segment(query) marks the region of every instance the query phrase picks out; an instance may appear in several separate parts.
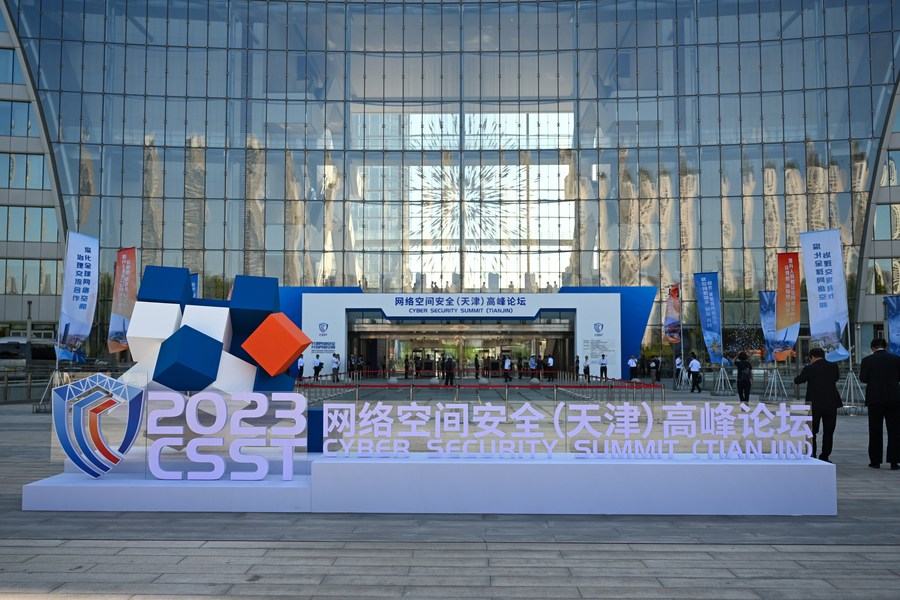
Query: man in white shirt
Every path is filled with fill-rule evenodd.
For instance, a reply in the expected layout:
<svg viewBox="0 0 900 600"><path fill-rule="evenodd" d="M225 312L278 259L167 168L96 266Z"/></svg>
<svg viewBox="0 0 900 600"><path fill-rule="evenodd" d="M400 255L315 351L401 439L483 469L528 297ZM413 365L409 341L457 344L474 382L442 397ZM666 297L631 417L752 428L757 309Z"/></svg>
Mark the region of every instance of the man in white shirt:
<svg viewBox="0 0 900 600"><path fill-rule="evenodd" d="M510 356L504 356L503 368L504 382L512 381L512 376L511 378L510 371L512 366L512 362Z"/></svg>
<svg viewBox="0 0 900 600"><path fill-rule="evenodd" d="M305 366L304 360L302 352L297 361L298 374L297 381L297 386L302 385L302 381L304 376L304 364Z"/></svg>
<svg viewBox="0 0 900 600"><path fill-rule="evenodd" d="M340 360L339 355L335 353L332 357L332 382L339 382L339 376Z"/></svg>
<svg viewBox="0 0 900 600"><path fill-rule="evenodd" d="M688 366L689 371L691 375L691 394L696 390L698 394L701 392L700 386L701 378L701 365L695 353L691 352L691 360Z"/></svg>
<svg viewBox="0 0 900 600"><path fill-rule="evenodd" d="M599 361L600 369L599 375L601 380L605 381L608 380L608 360L605 354L601 354Z"/></svg>
<svg viewBox="0 0 900 600"><path fill-rule="evenodd" d="M318 354L316 354L313 362L314 380L319 382L319 375L322 369L322 362L320 359Z"/></svg>
<svg viewBox="0 0 900 600"><path fill-rule="evenodd" d="M547 355L546 360L546 366L547 380L551 381L555 379L555 375L553 367L554 367L554 360L552 355Z"/></svg>
<svg viewBox="0 0 900 600"><path fill-rule="evenodd" d="M679 383L681 378L681 374L683 366L683 361L681 357L677 356L675 360L675 367L674 374L673 389L677 389Z"/></svg>
<svg viewBox="0 0 900 600"><path fill-rule="evenodd" d="M638 379L638 363L636 357L632 354L630 358L627 363L630 371L629 375L631 380Z"/></svg>

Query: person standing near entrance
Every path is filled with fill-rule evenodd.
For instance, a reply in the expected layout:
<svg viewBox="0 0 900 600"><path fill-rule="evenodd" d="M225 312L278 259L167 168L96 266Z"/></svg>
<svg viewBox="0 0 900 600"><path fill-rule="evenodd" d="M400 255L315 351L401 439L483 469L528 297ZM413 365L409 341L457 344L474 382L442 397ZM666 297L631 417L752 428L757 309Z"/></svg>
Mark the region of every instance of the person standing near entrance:
<svg viewBox="0 0 900 600"><path fill-rule="evenodd" d="M480 379L480 361L478 356L476 352L474 359L475 376L475 380Z"/></svg>
<svg viewBox="0 0 900 600"><path fill-rule="evenodd" d="M443 362L444 381L446 386L452 386L455 382L455 362L451 355L444 355L442 362Z"/></svg>
<svg viewBox="0 0 900 600"><path fill-rule="evenodd" d="M297 361L298 374L297 381L297 386L302 385L302 381L304 376L304 366L305 364L302 352Z"/></svg>
<svg viewBox="0 0 900 600"><path fill-rule="evenodd" d="M883 338L874 338L870 345L872 353L861 361L859 378L861 382L866 383L865 402L868 412L869 446L868 444L869 468L879 468L883 456L883 431L886 425L887 433L887 460L891 465L891 470L900 470L900 357L887 351L887 341Z"/></svg>
<svg viewBox="0 0 900 600"><path fill-rule="evenodd" d="M674 371L673 390L678 388L679 383L681 379L681 375L683 367L683 361L680 355L675 358Z"/></svg>
<svg viewBox="0 0 900 600"><path fill-rule="evenodd" d="M502 359L503 361L503 368L504 382L509 382L513 380L510 374L510 371L512 367L512 363L511 358L507 355L503 355Z"/></svg>
<svg viewBox="0 0 900 600"><path fill-rule="evenodd" d="M633 353L627 363L629 368L629 376L632 381L638 378L638 361Z"/></svg>
<svg viewBox="0 0 900 600"><path fill-rule="evenodd" d="M533 353L529 358L529 362L530 378L534 379L536 376L537 362Z"/></svg>
<svg viewBox="0 0 900 600"><path fill-rule="evenodd" d="M601 354L599 365L599 376L602 381L608 381L608 360L605 354Z"/></svg>
<svg viewBox="0 0 900 600"><path fill-rule="evenodd" d="M518 379L522 380L522 375L524 367L523 364L523 358L521 354L520 353L517 357L517 363L516 367L517 369Z"/></svg>
<svg viewBox="0 0 900 600"><path fill-rule="evenodd" d="M580 377L580 358L577 354L575 357L574 366L574 372L576 383Z"/></svg>
<svg viewBox="0 0 900 600"><path fill-rule="evenodd" d="M339 380L340 359L338 354L334 353L332 356L332 382L336 384Z"/></svg>
<svg viewBox="0 0 900 600"><path fill-rule="evenodd" d="M691 388L690 392L693 393L696 388L697 394L701 392L700 386L701 378L701 365L695 353L691 352L691 360L688 367L691 377Z"/></svg>
<svg viewBox="0 0 900 600"><path fill-rule="evenodd" d="M832 449L834 432L837 420L837 409L843 406L837 386L839 371L837 364L826 361L823 348L812 348L809 352L810 363L793 379L795 384L807 383L805 399L811 408L812 422L812 457L816 459L816 439L821 423L822 427L822 448L818 458L828 463ZM741 383L741 356L747 357L742 351L737 358L739 395Z"/></svg>
<svg viewBox="0 0 900 600"><path fill-rule="evenodd" d="M316 353L313 363L314 380L317 382L319 381L319 376L322 369L323 364L320 359L320 355Z"/></svg>
<svg viewBox="0 0 900 600"><path fill-rule="evenodd" d="M546 367L547 381L552 381L555 379L554 366L554 359L549 353L546 357Z"/></svg>
<svg viewBox="0 0 900 600"><path fill-rule="evenodd" d="M590 368L589 355L585 355L583 365L583 374L585 383L589 383L590 377Z"/></svg>
<svg viewBox="0 0 900 600"><path fill-rule="evenodd" d="M752 384L752 366L746 353L742 351L736 356L735 366L737 370L737 390L740 403L744 403L749 404L750 398L750 392ZM814 431L816 430L817 422L814 425ZM809 393L807 390L807 399L809 399ZM795 384L800 382L795 379ZM813 356L812 351L809 356Z"/></svg>

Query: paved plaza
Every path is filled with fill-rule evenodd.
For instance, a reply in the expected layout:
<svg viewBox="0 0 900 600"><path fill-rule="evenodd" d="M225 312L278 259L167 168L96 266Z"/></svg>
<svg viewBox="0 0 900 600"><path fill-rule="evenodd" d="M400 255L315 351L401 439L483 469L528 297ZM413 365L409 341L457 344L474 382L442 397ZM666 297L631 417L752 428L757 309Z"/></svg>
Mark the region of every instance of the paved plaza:
<svg viewBox="0 0 900 600"><path fill-rule="evenodd" d="M837 464L839 513L836 517L577 516L344 514L48 513L21 511L21 485L59 472L59 465L50 463L50 414L32 414L30 405L0 405L0 598L167 598L244 596L299 598L659 598L776 599L800 598L871 599L900 597L900 472L866 468L866 417L840 416L832 460ZM711 400L708 394L667 393L667 400Z"/></svg>

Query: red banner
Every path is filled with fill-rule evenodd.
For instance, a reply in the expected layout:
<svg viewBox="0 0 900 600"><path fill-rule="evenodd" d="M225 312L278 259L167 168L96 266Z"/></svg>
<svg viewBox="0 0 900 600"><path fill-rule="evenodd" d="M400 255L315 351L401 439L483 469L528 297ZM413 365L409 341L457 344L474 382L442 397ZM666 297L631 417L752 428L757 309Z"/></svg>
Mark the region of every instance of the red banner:
<svg viewBox="0 0 900 600"><path fill-rule="evenodd" d="M799 257L797 252L790 253L778 253L777 258L778 264L776 302L776 330L786 329L800 322L800 288Z"/></svg>
<svg viewBox="0 0 900 600"><path fill-rule="evenodd" d="M136 252L134 247L118 251L115 275L111 315L108 339L108 347L110 352L118 352L128 349L128 344L126 336L136 299Z"/></svg>

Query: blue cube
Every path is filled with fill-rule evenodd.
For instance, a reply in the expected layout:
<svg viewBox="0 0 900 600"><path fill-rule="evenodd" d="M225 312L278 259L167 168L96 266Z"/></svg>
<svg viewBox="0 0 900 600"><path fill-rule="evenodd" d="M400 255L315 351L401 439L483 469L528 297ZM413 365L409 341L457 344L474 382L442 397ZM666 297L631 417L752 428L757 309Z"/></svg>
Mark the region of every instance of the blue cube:
<svg viewBox="0 0 900 600"><path fill-rule="evenodd" d="M223 347L221 342L188 326L183 326L162 343L153 377L157 383L178 391L202 391L216 380Z"/></svg>
<svg viewBox="0 0 900 600"><path fill-rule="evenodd" d="M137 301L179 304L183 307L192 299L192 292L189 269L185 268L148 265L145 269L137 296Z"/></svg>
<svg viewBox="0 0 900 600"><path fill-rule="evenodd" d="M284 374L280 374L273 377L269 376L263 369L258 369L254 384L253 392L293 392L295 380L291 377Z"/></svg>
<svg viewBox="0 0 900 600"><path fill-rule="evenodd" d="M230 312L233 331L249 335L271 314L279 311L279 286L277 278L248 276L238 275L235 279L230 302Z"/></svg>

